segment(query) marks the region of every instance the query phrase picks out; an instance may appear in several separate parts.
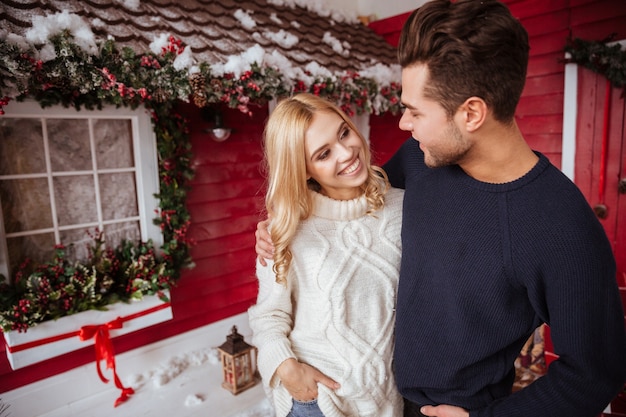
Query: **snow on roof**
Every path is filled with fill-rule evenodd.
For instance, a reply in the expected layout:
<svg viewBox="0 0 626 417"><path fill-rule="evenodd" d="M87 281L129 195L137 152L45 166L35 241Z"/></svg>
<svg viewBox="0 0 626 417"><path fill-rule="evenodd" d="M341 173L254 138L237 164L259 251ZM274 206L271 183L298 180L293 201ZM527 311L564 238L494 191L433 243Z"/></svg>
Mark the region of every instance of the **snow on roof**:
<svg viewBox="0 0 626 417"><path fill-rule="evenodd" d="M310 68L336 73L345 71L364 72L380 81L397 81L397 77L396 49L369 28L363 25L353 16L328 8L323 0L72 0L22 0L18 2L5 2L0 10L0 18L3 22L3 38L12 37L16 43L24 36L30 43L43 42L56 28L70 29L78 44L86 50L94 49L96 39L113 38L117 44L130 47L137 52L144 52L159 45L159 41L172 34L188 47L185 66L193 61L210 63L215 69L224 68L235 69L253 55L298 72Z"/></svg>

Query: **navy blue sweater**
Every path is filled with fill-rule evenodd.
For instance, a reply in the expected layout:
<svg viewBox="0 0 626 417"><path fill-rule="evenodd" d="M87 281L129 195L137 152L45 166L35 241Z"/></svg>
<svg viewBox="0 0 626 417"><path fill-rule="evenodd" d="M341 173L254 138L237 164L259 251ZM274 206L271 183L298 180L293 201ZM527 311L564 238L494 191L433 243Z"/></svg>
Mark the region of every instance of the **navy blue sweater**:
<svg viewBox="0 0 626 417"><path fill-rule="evenodd" d="M590 417L599 414L620 390L626 377L626 338L623 312L616 282L615 260L605 232L578 188L542 155L536 166L522 178L506 184L490 184L476 181L457 166L430 169L424 165L424 158L416 140L409 139L385 166L393 186L406 189L403 212L402 237L403 252L398 293L395 363L397 383L403 396L418 404L452 404L470 410L470 416ZM536 327L544 322L549 324L555 351L561 357L550 365L548 373L524 390L511 394L515 372L513 363L524 343Z"/></svg>

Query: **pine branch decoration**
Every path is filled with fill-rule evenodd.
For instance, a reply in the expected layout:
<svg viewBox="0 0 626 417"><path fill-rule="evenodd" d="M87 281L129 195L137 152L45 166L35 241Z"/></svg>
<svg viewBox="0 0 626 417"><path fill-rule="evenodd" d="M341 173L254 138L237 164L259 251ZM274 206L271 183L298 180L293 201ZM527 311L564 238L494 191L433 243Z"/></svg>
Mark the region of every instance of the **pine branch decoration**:
<svg viewBox="0 0 626 417"><path fill-rule="evenodd" d="M626 50L622 49L621 44L610 44L616 34L613 34L601 41L590 41L577 38L569 40L564 50L572 56L566 60L566 63L576 63L592 71L602 75L608 79L613 87L622 89L622 97L626 96Z"/></svg>

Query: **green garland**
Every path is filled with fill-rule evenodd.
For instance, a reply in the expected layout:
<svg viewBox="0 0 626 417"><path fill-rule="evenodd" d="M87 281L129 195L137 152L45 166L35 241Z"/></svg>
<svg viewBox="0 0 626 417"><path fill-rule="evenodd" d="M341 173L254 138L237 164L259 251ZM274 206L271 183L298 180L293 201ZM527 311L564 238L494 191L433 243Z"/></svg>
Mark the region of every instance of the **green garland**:
<svg viewBox="0 0 626 417"><path fill-rule="evenodd" d="M568 52L572 56L565 61L575 63L602 75L608 79L613 87L623 89L622 96L626 96L626 50L622 49L620 44L609 45L609 42L615 37L613 35L601 41L588 41L577 38L569 40L564 52Z"/></svg>
<svg viewBox="0 0 626 417"><path fill-rule="evenodd" d="M188 182L193 176L191 165L191 148L186 120L174 111L175 102L190 93L186 71L177 71L172 64L177 53L169 51L160 56L138 55L129 49L118 50L112 42L105 42L98 56L90 56L75 44L68 32L51 38L58 58L44 63L33 58L34 52L28 53L4 41L0 41L0 54L5 60L0 65L0 107L10 102L9 91L17 92L13 97L18 100L34 99L43 107L58 105L80 109L100 109L106 104L134 108L143 105L151 112L154 131L157 139L160 184L159 205L154 223L160 226L165 241L158 254L149 242L124 242L115 249L106 248L102 233L96 233L89 259L80 263L67 261L64 245L55 246L55 256L49 263L32 266L27 259L8 281L0 284L0 327L4 331L24 331L38 323L91 309L104 309L109 304L155 294L165 298L162 291L175 285L183 268L192 265L189 253L191 243L187 236L190 216L185 204L188 190Z"/></svg>
<svg viewBox="0 0 626 417"><path fill-rule="evenodd" d="M62 245L55 248L55 258L45 265L33 266L26 263L11 278L8 283L0 284L0 327L5 331L15 330L22 331L38 323L89 309L100 309L111 303L156 294L175 285L183 268L192 265L189 253L191 241L186 237L191 218L185 204L190 180L194 174L190 164L191 152L187 121L175 111L175 102L191 101L199 107L221 103L251 115L248 104L262 104L274 98L307 91L336 101L348 114L370 112L398 112L400 108L400 85L395 83L379 87L375 81L355 73L347 73L340 76L314 77L307 73L308 80L291 80L274 68L256 64L239 76L232 74L214 75L208 63L200 63L191 76L187 68L177 68L176 58L185 51L181 41L170 36L168 45L158 54L151 52L139 54L127 47L119 48L113 40L107 40L97 47L97 54L90 53L77 44L68 30L50 37L48 45L19 45L0 39L0 113L13 100L35 99L42 107L60 105L77 109L100 109L105 105L134 108L143 106L150 111L157 140L160 184L159 207L155 224L159 225L164 235L164 243L159 254L153 250L151 242L123 242L119 249L106 249L102 235L96 233L90 260L74 265L65 258L65 249ZM41 56L54 57L44 61Z"/></svg>

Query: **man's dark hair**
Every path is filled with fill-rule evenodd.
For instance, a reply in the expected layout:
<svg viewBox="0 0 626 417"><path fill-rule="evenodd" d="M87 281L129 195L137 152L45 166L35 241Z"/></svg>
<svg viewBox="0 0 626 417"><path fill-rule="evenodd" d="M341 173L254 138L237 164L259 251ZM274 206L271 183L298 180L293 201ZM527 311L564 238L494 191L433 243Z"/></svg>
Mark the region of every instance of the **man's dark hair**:
<svg viewBox="0 0 626 417"><path fill-rule="evenodd" d="M482 98L492 110L495 118L502 122L511 122L525 83L529 51L528 34L519 21L512 16L506 5L494 0L459 0L453 3L448 0L434 0L426 3L410 15L402 30L398 50L399 63L404 68L417 64L426 64L429 70L429 81L424 93L426 97L438 101L444 108L449 116L453 115L461 104L468 98L474 96Z"/></svg>

